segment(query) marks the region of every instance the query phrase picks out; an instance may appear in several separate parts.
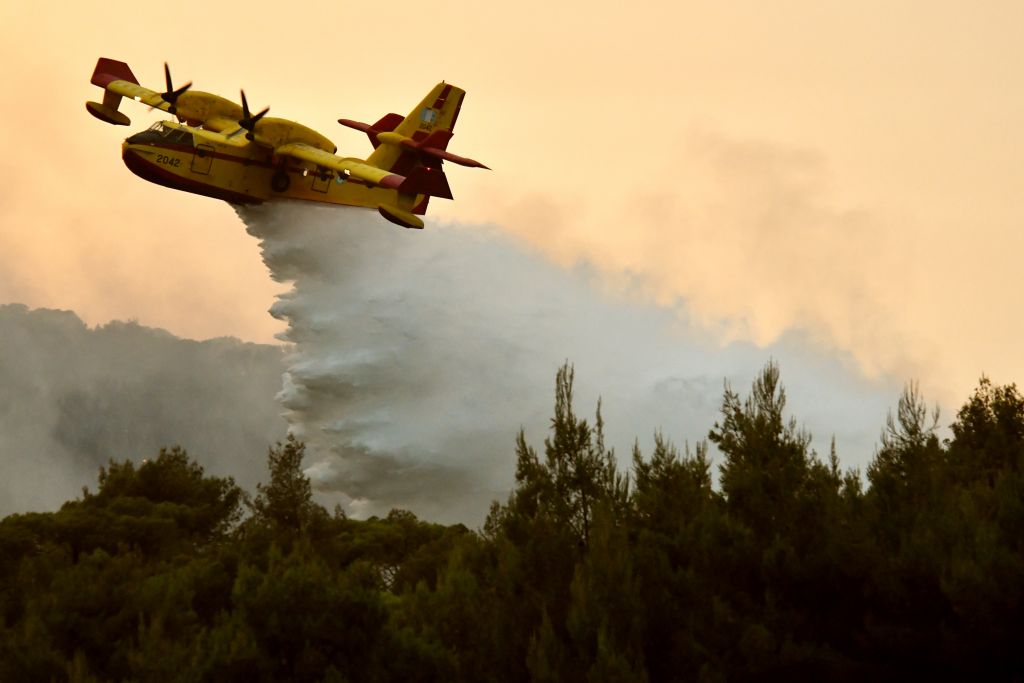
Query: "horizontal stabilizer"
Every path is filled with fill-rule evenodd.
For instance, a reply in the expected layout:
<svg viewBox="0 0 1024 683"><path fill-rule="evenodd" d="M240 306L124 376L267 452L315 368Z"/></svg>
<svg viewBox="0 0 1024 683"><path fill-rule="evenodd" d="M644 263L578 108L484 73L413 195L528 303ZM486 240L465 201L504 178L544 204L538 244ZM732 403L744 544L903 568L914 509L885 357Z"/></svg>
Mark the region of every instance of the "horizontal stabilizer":
<svg viewBox="0 0 1024 683"><path fill-rule="evenodd" d="M464 166L488 169L484 164L475 160L450 153L445 149L452 136L451 131L436 131L436 132L419 141L406 137L394 132L377 132L376 137L378 142L382 144L389 144L414 152L419 155L449 161L456 164Z"/></svg>
<svg viewBox="0 0 1024 683"><path fill-rule="evenodd" d="M389 113L372 125L347 119L338 119L339 123L347 127L364 132L368 135L371 143L375 149L381 144L378 138L378 134L393 131L403 120L403 116L393 113Z"/></svg>
<svg viewBox="0 0 1024 683"><path fill-rule="evenodd" d="M374 130L385 132L389 132L393 131L402 123L403 119L401 115L394 113L388 113L373 125Z"/></svg>
<svg viewBox="0 0 1024 683"><path fill-rule="evenodd" d="M419 147L418 151L423 154L448 161L462 166L480 168L490 170L489 167L475 160L468 158L459 156L440 149L428 147Z"/></svg>

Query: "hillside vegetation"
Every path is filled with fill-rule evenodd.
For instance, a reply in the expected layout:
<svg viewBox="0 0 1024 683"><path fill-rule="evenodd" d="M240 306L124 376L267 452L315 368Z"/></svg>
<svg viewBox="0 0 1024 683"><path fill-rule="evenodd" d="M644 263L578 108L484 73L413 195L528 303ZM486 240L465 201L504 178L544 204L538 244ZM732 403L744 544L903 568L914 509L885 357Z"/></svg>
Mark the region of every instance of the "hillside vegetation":
<svg viewBox="0 0 1024 683"><path fill-rule="evenodd" d="M557 374L553 417L542 449L534 449L522 432L515 444L516 484L506 502L495 502L481 530L427 523L402 510L360 522L316 505L302 467L304 445L292 439L269 450L267 481L248 495L230 478L210 476L182 450L173 447L142 463L112 461L100 471L97 487L53 513L11 515L0 522L0 681L624 681L1018 679L1024 670L1022 593L1024 586L1024 400L1014 386L996 387L984 379L955 417L950 440L937 438L935 417L912 386L903 395L866 473L841 472L835 452L821 458L810 449L810 437L788 419L777 367L769 363L745 398L728 388L709 439L722 455L716 484L706 442L681 450L659 436L651 454L634 449L628 471L604 444L600 406L591 422L573 406L573 371L566 365Z"/></svg>

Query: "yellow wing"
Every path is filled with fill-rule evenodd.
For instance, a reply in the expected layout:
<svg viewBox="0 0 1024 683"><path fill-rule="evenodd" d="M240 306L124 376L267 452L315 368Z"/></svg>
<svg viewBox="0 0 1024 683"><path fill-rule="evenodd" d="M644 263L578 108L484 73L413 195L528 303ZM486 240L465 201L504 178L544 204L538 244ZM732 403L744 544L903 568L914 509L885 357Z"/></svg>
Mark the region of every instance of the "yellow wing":
<svg viewBox="0 0 1024 683"><path fill-rule="evenodd" d="M331 169L349 176L357 178L371 184L390 189L398 189L406 179L404 176L392 173L369 164L360 159L338 156L303 143L291 142L274 148L274 155L285 156L310 162L324 168Z"/></svg>
<svg viewBox="0 0 1024 683"><path fill-rule="evenodd" d="M94 116L108 123L119 125L130 125L130 119L118 109L122 97L128 97L164 111L170 111L171 105L162 98L161 94L140 86L127 64L106 58L99 58L90 82L104 89L104 95L102 103L90 101L86 103L87 110Z"/></svg>
<svg viewBox="0 0 1024 683"><path fill-rule="evenodd" d="M103 103L86 102L87 109L94 116L106 122L118 125L130 125L130 119L118 109L121 99L128 98L168 113L176 114L179 120L186 121L193 126L200 125L217 132L226 133L239 130L243 111L240 106L220 96L190 90L191 83L175 90L171 83L169 69L165 66L168 91L163 93L141 86L126 63L106 58L99 58L92 76L91 83L104 89Z"/></svg>
<svg viewBox="0 0 1024 683"><path fill-rule="evenodd" d="M133 99L154 108L169 112L171 105L162 99L161 94L137 84L122 80L115 80L110 82L106 85L106 89L119 95Z"/></svg>
<svg viewBox="0 0 1024 683"><path fill-rule="evenodd" d="M191 90L191 83L175 90L171 82L169 68L165 67L167 91L163 93L141 86L126 63L106 58L99 58L90 82L104 89L103 102L86 102L87 110L94 116L108 123L119 125L130 125L130 118L118 110L121 99L126 97L165 112L177 115L179 121L187 122L193 128L200 126L205 130L224 135L228 144L238 144L237 137L245 144L251 140L271 149L289 142L300 142L330 153L336 150L335 145L324 136L299 124L282 119L264 118L265 111L252 116L251 130L243 127L248 115L245 108L218 95ZM376 175L370 171L361 175L357 169L356 176L374 184ZM254 133L253 137L240 135L245 132Z"/></svg>
<svg viewBox="0 0 1024 683"><path fill-rule="evenodd" d="M176 114L192 126L202 123L201 135L219 142L241 146L248 143L238 134L243 131L239 121L245 114L242 107L221 97L207 93L187 92L191 84L174 91L165 65L168 93L160 93L141 86L126 63L106 58L99 58L91 82L105 90L103 103L87 102L87 109L95 116L109 123L128 126L130 119L117 109L121 98L126 97L163 111ZM356 158L340 157L328 151L335 149L333 144L321 135L296 123L277 119L267 119L255 127L256 141L273 148L274 154L310 162L323 169L330 169L368 184L398 190L406 178Z"/></svg>

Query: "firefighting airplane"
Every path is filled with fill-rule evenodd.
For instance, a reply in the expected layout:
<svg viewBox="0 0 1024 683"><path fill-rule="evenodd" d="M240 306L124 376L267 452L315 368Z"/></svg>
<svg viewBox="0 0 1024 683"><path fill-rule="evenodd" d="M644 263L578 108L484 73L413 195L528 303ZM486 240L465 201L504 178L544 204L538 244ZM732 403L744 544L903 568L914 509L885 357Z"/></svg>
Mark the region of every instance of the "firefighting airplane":
<svg viewBox="0 0 1024 683"><path fill-rule="evenodd" d="M141 86L126 63L100 57L90 82L104 89L103 103L88 101L85 106L91 115L113 125L130 125L130 118L117 109L123 96L176 116L177 120L162 121L124 140L121 157L134 174L160 185L241 204L255 204L278 199L297 199L376 209L388 220L403 227L421 229L429 197L453 198L447 179L441 168L443 160L467 167L488 168L479 162L446 152L466 91L440 82L406 118L391 112L372 125L339 118L341 124L367 133L375 151L365 160L335 155L337 148L328 138L298 123L278 118L264 118L270 107L252 114L243 90L241 106L219 96L191 90L191 83L175 88L165 63L166 91L160 93Z"/></svg>

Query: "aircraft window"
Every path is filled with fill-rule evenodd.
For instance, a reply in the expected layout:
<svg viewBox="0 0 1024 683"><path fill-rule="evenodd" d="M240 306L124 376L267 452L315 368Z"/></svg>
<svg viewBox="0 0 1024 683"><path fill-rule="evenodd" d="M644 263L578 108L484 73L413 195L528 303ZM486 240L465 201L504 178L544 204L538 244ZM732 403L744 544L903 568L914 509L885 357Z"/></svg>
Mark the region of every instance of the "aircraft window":
<svg viewBox="0 0 1024 683"><path fill-rule="evenodd" d="M191 132L166 125L164 122L156 122L147 129L128 138L128 142L135 144L159 144L164 141L174 144L190 146L194 146L194 140Z"/></svg>
<svg viewBox="0 0 1024 683"><path fill-rule="evenodd" d="M184 144L191 144L193 140L192 134L179 129L169 129L167 136L168 140L173 143Z"/></svg>
<svg viewBox="0 0 1024 683"><path fill-rule="evenodd" d="M192 134L174 127L169 126L162 122L155 122L149 129L172 142L177 143L192 143Z"/></svg>

